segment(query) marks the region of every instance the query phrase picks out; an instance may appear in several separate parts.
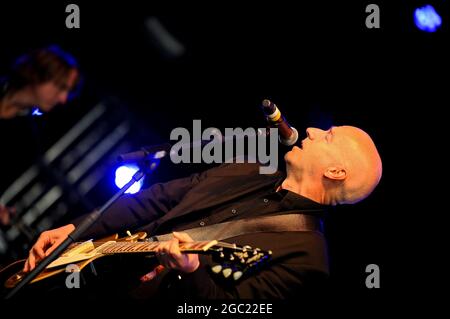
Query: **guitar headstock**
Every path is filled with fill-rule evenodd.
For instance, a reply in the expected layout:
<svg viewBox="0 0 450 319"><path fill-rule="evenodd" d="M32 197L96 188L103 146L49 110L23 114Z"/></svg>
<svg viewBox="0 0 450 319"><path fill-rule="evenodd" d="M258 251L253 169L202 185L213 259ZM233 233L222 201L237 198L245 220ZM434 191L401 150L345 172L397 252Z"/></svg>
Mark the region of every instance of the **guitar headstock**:
<svg viewBox="0 0 450 319"><path fill-rule="evenodd" d="M257 270L271 258L272 253L270 250L266 251L246 245L247 246L241 246L220 242L209 249L210 253L212 250L214 259L219 263L211 268L212 272L216 274L221 275L226 279L231 279L234 281L240 280L244 274Z"/></svg>

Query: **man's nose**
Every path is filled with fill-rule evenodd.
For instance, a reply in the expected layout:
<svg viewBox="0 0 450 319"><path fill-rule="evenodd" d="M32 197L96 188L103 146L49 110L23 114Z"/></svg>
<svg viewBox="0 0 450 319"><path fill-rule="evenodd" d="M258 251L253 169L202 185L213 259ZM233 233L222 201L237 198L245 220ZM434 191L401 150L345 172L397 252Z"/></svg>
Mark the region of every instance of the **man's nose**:
<svg viewBox="0 0 450 319"><path fill-rule="evenodd" d="M314 128L310 128L312 127L306 129L306 131L307 137L312 140L315 137Z"/></svg>
<svg viewBox="0 0 450 319"><path fill-rule="evenodd" d="M316 138L320 135L321 132L325 132L323 130L316 128L315 128L310 127L306 129L306 131L308 138L312 140Z"/></svg>

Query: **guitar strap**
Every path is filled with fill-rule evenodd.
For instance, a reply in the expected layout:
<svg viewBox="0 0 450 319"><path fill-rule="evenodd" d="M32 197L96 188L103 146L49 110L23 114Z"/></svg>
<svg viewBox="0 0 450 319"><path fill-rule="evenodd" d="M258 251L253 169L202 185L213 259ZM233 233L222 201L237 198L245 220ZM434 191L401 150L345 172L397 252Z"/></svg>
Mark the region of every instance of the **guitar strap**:
<svg viewBox="0 0 450 319"><path fill-rule="evenodd" d="M212 225L183 230L181 231L188 233L194 241L206 241L214 239L221 240L247 234L266 232L286 232L309 231L316 231L323 232L322 220L315 216L298 213L295 213L271 216L265 216L238 220L220 223ZM170 234L149 237L149 241L166 241L172 239L174 235Z"/></svg>

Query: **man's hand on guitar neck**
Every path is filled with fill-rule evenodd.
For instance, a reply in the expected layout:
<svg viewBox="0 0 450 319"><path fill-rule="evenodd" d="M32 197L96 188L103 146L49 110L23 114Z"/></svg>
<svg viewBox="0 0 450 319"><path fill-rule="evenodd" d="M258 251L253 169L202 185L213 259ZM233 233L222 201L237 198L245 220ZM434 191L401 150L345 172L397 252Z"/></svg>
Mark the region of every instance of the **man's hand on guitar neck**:
<svg viewBox="0 0 450 319"><path fill-rule="evenodd" d="M74 224L69 224L58 228L42 232L37 241L31 249L29 253L29 256L25 263L23 270L24 272L28 272L34 269L37 263L45 257L49 255L54 249L60 245L75 228Z"/></svg>
<svg viewBox="0 0 450 319"><path fill-rule="evenodd" d="M190 273L196 271L200 265L198 254L182 254L179 247L179 243L186 242L193 242L193 240L187 233L173 232L174 238L171 240L166 242L162 242L160 246L156 249L156 255L161 265L166 268L171 269L177 270L186 273Z"/></svg>

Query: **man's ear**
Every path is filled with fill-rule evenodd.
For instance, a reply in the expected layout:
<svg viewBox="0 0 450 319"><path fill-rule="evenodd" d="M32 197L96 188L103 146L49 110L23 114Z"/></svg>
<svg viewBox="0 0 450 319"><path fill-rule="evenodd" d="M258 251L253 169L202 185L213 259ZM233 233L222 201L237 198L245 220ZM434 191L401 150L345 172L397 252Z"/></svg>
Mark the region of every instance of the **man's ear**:
<svg viewBox="0 0 450 319"><path fill-rule="evenodd" d="M332 167L328 167L324 173L324 176L330 179L335 180L345 180L345 179L347 176L345 168L337 166L330 166Z"/></svg>

